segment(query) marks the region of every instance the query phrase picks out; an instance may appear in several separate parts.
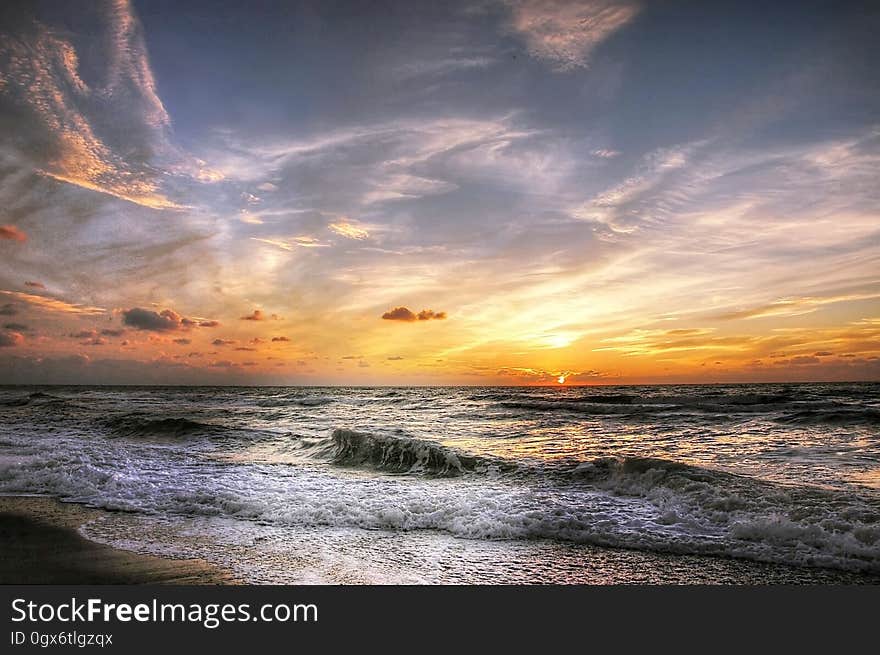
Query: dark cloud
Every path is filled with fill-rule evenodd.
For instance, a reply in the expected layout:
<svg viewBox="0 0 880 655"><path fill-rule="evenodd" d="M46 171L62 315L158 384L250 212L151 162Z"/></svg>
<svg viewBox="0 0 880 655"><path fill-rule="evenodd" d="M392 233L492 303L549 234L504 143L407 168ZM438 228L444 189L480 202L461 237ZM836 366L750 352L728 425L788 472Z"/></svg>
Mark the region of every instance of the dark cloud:
<svg viewBox="0 0 880 655"><path fill-rule="evenodd" d="M13 316L18 314L18 311L13 304L9 303L0 306L0 315L5 316Z"/></svg>
<svg viewBox="0 0 880 655"><path fill-rule="evenodd" d="M78 332L72 333L67 336L78 339L90 339L97 338L98 334L96 330L90 330L82 330Z"/></svg>
<svg viewBox="0 0 880 655"><path fill-rule="evenodd" d="M219 338L212 341L212 344L216 346L223 346L233 344L236 342L233 340L229 340L219 339Z"/></svg>
<svg viewBox="0 0 880 655"><path fill-rule="evenodd" d="M17 332L24 332L29 330L29 327L27 325L19 323L12 322L4 324L4 329L5 329Z"/></svg>
<svg viewBox="0 0 880 655"><path fill-rule="evenodd" d="M193 326L195 322L190 319L185 319L171 309L166 309L158 312L138 307L122 311L124 324L136 329L160 332L183 330Z"/></svg>
<svg viewBox="0 0 880 655"><path fill-rule="evenodd" d="M447 316L446 312L436 312L433 310L425 309L416 314L406 307L400 306L384 313L381 318L387 320L392 320L396 321L409 322L433 320L444 320Z"/></svg>
<svg viewBox="0 0 880 655"><path fill-rule="evenodd" d="M191 344L191 340L187 338L178 338L173 340L174 343L181 345L187 345Z"/></svg>
<svg viewBox="0 0 880 655"><path fill-rule="evenodd" d="M288 337L284 336L277 336L272 338L272 342L289 342L290 340Z"/></svg>
<svg viewBox="0 0 880 655"><path fill-rule="evenodd" d="M218 321L214 320L209 320L205 321L201 321L199 324L200 327L204 327L209 328L217 327L221 324Z"/></svg>
<svg viewBox="0 0 880 655"><path fill-rule="evenodd" d="M0 334L0 347L12 347L20 345L24 342L24 337L20 333L12 331L2 331Z"/></svg>
<svg viewBox="0 0 880 655"><path fill-rule="evenodd" d="M122 329L101 329L101 335L105 336L116 337L122 336L126 331Z"/></svg>
<svg viewBox="0 0 880 655"><path fill-rule="evenodd" d="M243 351L254 352L258 349L251 347L247 347L243 346L241 347L236 347L235 350L238 351Z"/></svg>
<svg viewBox="0 0 880 655"><path fill-rule="evenodd" d="M814 357L823 357L832 356L834 352L826 351L818 351L813 354Z"/></svg>
<svg viewBox="0 0 880 655"><path fill-rule="evenodd" d="M256 321L261 321L265 319L263 312L259 309L255 309L250 315L244 316L241 317L241 320Z"/></svg>
<svg viewBox="0 0 880 655"><path fill-rule="evenodd" d="M405 307L397 307L384 313L381 318L387 320L410 322L416 321L417 317L412 311Z"/></svg>
<svg viewBox="0 0 880 655"><path fill-rule="evenodd" d="M404 357L400 356L390 356L386 359L389 361L400 361L404 359Z"/></svg>
<svg viewBox="0 0 880 655"><path fill-rule="evenodd" d="M821 360L814 356L797 356L790 359L790 364L794 366L799 366L819 364L821 363Z"/></svg>
<svg viewBox="0 0 880 655"><path fill-rule="evenodd" d="M0 228L0 239L5 240L11 240L21 242L25 242L27 239L27 235L14 225L2 225Z"/></svg>
<svg viewBox="0 0 880 655"><path fill-rule="evenodd" d="M89 346L102 346L107 344L107 341L99 337L94 338L84 341L80 342L80 345Z"/></svg>
<svg viewBox="0 0 880 655"><path fill-rule="evenodd" d="M44 290L46 289L46 286L42 283L35 281L25 281L25 286Z"/></svg>

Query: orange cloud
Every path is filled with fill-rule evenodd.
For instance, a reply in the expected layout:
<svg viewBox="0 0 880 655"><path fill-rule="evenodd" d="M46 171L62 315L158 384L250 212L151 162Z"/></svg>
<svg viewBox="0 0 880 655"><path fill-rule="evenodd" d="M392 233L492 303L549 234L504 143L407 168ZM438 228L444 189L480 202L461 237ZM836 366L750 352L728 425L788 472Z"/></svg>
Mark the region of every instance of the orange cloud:
<svg viewBox="0 0 880 655"><path fill-rule="evenodd" d="M240 320L257 321L261 321L265 319L263 312L259 309L255 309L250 315L242 316Z"/></svg>
<svg viewBox="0 0 880 655"><path fill-rule="evenodd" d="M0 239L7 240L11 240L21 242L27 241L27 235L14 225L9 224L0 226Z"/></svg>
<svg viewBox="0 0 880 655"><path fill-rule="evenodd" d="M0 347L12 347L20 345L24 342L24 336L18 332L10 331L0 332Z"/></svg>
<svg viewBox="0 0 880 655"><path fill-rule="evenodd" d="M94 307L71 303L53 298L12 291L0 290L0 294L12 297L33 306L46 310L72 314L87 315L95 315L105 313L105 309L98 307Z"/></svg>

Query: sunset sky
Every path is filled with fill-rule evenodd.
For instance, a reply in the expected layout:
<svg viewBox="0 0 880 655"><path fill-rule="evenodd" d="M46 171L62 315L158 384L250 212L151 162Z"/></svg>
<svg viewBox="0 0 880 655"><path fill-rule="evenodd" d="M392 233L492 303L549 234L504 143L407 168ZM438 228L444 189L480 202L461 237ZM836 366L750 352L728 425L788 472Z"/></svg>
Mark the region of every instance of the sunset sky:
<svg viewBox="0 0 880 655"><path fill-rule="evenodd" d="M487 0L471 2L204 2L172 0L100 2L3 2L0 11L0 383L455 384L614 384L619 383L880 379L880 11L877 3Z"/></svg>

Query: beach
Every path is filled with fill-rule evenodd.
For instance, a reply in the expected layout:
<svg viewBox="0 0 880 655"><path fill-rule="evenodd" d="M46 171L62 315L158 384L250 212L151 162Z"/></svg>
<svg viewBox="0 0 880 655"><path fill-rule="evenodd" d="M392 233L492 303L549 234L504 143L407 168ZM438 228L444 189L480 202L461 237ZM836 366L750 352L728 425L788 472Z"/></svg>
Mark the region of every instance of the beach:
<svg viewBox="0 0 880 655"><path fill-rule="evenodd" d="M139 554L110 547L84 538L77 532L84 522L94 518L100 511L43 497L1 496L0 501L0 541L3 545L0 561L0 584L148 584L203 585L233 584L235 579L219 568L197 560L176 560Z"/></svg>

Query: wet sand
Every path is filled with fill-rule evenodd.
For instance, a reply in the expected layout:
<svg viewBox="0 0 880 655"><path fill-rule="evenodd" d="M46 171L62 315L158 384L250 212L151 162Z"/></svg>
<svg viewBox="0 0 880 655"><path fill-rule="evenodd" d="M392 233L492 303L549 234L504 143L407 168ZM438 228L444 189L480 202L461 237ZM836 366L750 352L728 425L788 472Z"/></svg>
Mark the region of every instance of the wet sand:
<svg viewBox="0 0 880 655"><path fill-rule="evenodd" d="M7 496L0 498L0 584L148 584L203 585L234 584L235 580L226 572L201 560L175 560L132 553L93 542L81 536L77 529L84 523L100 515L100 511L43 497Z"/></svg>

